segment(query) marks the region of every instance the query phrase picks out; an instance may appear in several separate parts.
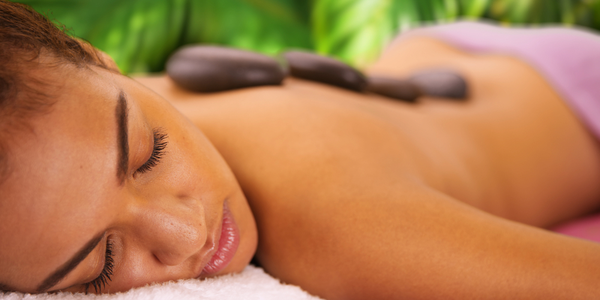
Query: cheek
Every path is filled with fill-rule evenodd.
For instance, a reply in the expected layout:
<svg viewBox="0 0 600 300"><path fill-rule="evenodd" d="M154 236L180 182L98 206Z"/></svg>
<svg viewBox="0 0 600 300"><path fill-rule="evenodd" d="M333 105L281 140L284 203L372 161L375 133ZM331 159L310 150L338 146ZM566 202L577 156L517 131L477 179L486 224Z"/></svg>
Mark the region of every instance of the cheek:
<svg viewBox="0 0 600 300"><path fill-rule="evenodd" d="M222 271L225 273L234 272L240 272L247 266L256 251L258 240L255 220L248 203L233 173L223 158L203 134L198 129L194 128L180 140L187 146L191 146L186 150L189 150L190 163L195 165L195 169L190 168L190 172L192 172L203 192L208 194L217 193L224 196L222 199L227 199L229 207L232 213L240 232L240 244L234 258L228 267Z"/></svg>
<svg viewBox="0 0 600 300"><path fill-rule="evenodd" d="M175 154L173 157L175 163L187 169L188 171L205 178L211 178L216 182L220 181L227 182L233 182L235 179L227 164L213 145L201 131L196 126L169 103L165 100L157 96L156 98L147 99L142 102L142 108L150 126L164 128L169 137L168 155Z"/></svg>
<svg viewBox="0 0 600 300"><path fill-rule="evenodd" d="M210 144L206 143L202 143L203 136L194 135L193 132L177 132L173 131L165 157L164 166L164 175L163 182L166 186L179 187L178 196L183 196L196 197L201 194L203 198L223 198L230 195L237 188L237 184L233 175L227 166Z"/></svg>
<svg viewBox="0 0 600 300"><path fill-rule="evenodd" d="M180 165L185 166L191 177L195 177L198 184L202 184L214 189L220 189L225 188L231 191L239 189L237 182L231 170L221 155L214 146L202 132L191 122L173 108L171 107L173 111L172 122L168 123L172 132L173 142L177 144L178 151L178 155L177 159L180 160Z"/></svg>
<svg viewBox="0 0 600 300"><path fill-rule="evenodd" d="M165 185L170 186L178 186L180 197L184 193L191 195L201 195L204 202L211 198L215 201L221 201L227 198L234 217L240 231L241 239L236 257L224 271L239 272L247 265L256 251L257 243L257 231L254 218L246 199L238 184L236 179L226 162L207 138L195 125L180 113L164 99L158 97L145 104L144 112L152 126L163 127L169 135L169 142L171 149L167 148L167 154L165 164L167 177L163 178ZM207 214L217 214L216 210ZM215 203L215 207L223 206Z"/></svg>
<svg viewBox="0 0 600 300"><path fill-rule="evenodd" d="M153 128L161 128L168 135L164 158L161 163L162 172L167 176L161 176L165 184L174 185L193 185L185 187L189 189L193 186L204 186L203 190L212 189L218 189L223 182L231 181L228 175L229 169L218 153L200 130L197 128L165 100L157 96L145 98L139 102L147 123Z"/></svg>
<svg viewBox="0 0 600 300"><path fill-rule="evenodd" d="M181 278L168 278L165 273L163 267L157 262L155 258L150 256L150 252L135 247L127 244L127 251L123 252L117 256L120 260L115 263L115 272L106 292L112 293L119 292L123 292L133 288L144 286L153 282L157 282L169 280L176 280Z"/></svg>

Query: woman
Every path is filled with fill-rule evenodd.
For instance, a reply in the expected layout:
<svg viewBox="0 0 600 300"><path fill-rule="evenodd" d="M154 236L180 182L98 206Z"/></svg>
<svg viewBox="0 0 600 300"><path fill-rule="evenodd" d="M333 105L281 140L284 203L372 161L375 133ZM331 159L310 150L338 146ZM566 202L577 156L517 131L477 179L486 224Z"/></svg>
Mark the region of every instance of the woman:
<svg viewBox="0 0 600 300"><path fill-rule="evenodd" d="M119 74L113 63L99 52L64 35L36 13L15 4L0 0L2 105L0 233L0 281L2 289L26 292L72 291L112 293L151 283L186 278L203 278L241 271L254 255L268 273L326 299L506 299L590 299L600 293L600 245L539 229L588 213L600 205L600 150L597 141L540 73L521 60L503 55L471 55L432 37L414 37L395 44L366 72L400 77L428 67L453 68L466 76L471 88L469 102L461 103L427 99L416 105L395 102L384 97L354 93L307 81L288 79L282 87L262 87L208 95L191 94L179 89L167 77L130 79Z"/></svg>

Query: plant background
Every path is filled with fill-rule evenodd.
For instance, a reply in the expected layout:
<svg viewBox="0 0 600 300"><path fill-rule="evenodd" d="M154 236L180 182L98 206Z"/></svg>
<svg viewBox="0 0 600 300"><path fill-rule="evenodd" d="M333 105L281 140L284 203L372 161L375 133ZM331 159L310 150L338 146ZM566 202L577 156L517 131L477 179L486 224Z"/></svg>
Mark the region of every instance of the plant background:
<svg viewBox="0 0 600 300"><path fill-rule="evenodd" d="M364 66L375 59L386 44L398 33L421 24L450 22L459 19L491 19L506 25L561 23L568 26L577 25L600 30L600 0L16 0L30 5L56 22L65 25L71 34L89 41L95 46L111 55L124 73L142 73L162 71L166 60L172 52L182 45L198 43L227 45L273 55L290 48L311 50L340 59L358 67Z"/></svg>

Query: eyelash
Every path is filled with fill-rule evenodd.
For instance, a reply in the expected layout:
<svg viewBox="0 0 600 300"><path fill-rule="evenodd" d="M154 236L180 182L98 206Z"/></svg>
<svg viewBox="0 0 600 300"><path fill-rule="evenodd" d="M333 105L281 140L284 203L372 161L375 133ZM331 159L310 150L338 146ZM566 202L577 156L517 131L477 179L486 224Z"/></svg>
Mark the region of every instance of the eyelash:
<svg viewBox="0 0 600 300"><path fill-rule="evenodd" d="M161 129L154 129L154 144L152 153L150 157L141 167L136 170L136 173L144 173L148 172L158 164L164 155L166 146L167 146L168 142L167 140L168 136L167 134L162 132Z"/></svg>
<svg viewBox="0 0 600 300"><path fill-rule="evenodd" d="M103 269L101 273L97 278L90 282L85 284L85 294L88 294L90 286L94 286L93 287L96 293L99 293L106 285L110 281L113 274L114 261L113 257L112 248L112 244L109 239L107 242L105 256L105 264Z"/></svg>

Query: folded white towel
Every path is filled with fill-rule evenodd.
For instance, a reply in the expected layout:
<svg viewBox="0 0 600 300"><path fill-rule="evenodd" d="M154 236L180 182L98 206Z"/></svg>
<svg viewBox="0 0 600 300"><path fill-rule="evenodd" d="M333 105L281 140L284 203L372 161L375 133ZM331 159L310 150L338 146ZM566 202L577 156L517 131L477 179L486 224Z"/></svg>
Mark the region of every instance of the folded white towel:
<svg viewBox="0 0 600 300"><path fill-rule="evenodd" d="M122 293L107 295L91 295L65 293L51 294L40 294L36 295L17 293L11 293L0 296L0 300L109 300L121 300L138 299L161 300L165 299L182 300L204 300L213 299L226 300L230 299L259 300L278 299L295 300L316 300L321 299L307 293L296 286L284 284L264 272L263 269L248 265L241 274L234 274L203 280L190 279L151 285L135 289Z"/></svg>

